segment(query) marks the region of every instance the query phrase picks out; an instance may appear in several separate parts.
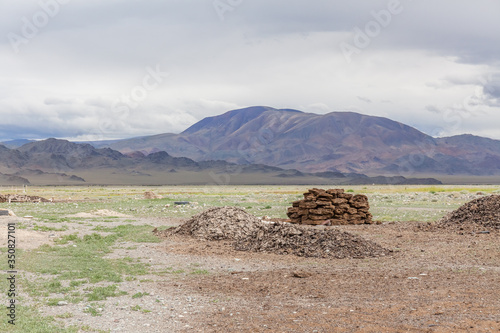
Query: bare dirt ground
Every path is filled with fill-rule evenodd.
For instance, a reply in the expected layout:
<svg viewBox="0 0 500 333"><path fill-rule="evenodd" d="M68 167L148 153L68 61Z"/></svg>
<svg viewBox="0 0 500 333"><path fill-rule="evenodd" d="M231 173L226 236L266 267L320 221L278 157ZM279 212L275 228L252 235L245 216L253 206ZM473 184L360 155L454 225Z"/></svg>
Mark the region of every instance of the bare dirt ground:
<svg viewBox="0 0 500 333"><path fill-rule="evenodd" d="M203 296L215 299L217 303L186 319L192 330L203 332L414 332L500 332L500 293L498 287L500 280L500 251L499 234L461 235L451 232L414 232L416 223L407 222L382 225L336 227L361 235L395 251L392 256L369 259L312 259L264 254L238 252L223 244L195 243L188 239L167 240L164 249L166 253L187 254L219 259L221 268L239 257L241 269L221 269L218 273L174 282L155 283L164 293L176 288L193 297Z"/></svg>
<svg viewBox="0 0 500 333"><path fill-rule="evenodd" d="M394 222L380 225L342 226L326 227L347 231L373 241L392 251L391 255L376 258L341 259L302 258L297 256L235 251L227 241L200 241L184 236L172 236L157 244L122 243L107 257L116 258L127 256L151 264L154 273L134 281L125 281L119 284L119 289L128 292L128 296L112 297L103 302L102 316L94 317L83 311L86 305L81 303L40 308L42 314L56 316L72 312L72 317L57 319L68 325L88 325L92 328L116 332L343 332L500 332L500 233L474 234L442 229L418 230L419 222ZM88 222L92 225L74 223L65 232L17 230L21 248L30 249L37 245L50 242L53 237L77 231L84 234L100 223ZM153 219L137 219L133 224L147 224L155 227L179 225L184 219L157 218ZM131 299L130 295L139 292L150 294L140 298ZM109 227L122 222L101 223ZM148 311L133 310L135 305ZM10 218L2 218L2 225ZM31 240L23 243L23 237Z"/></svg>

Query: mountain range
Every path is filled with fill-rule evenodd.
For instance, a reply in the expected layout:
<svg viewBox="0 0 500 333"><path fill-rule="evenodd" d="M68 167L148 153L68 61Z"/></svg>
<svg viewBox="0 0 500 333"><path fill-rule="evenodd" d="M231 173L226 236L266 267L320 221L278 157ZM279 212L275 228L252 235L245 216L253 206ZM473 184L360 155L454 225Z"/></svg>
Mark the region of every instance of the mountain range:
<svg viewBox="0 0 500 333"><path fill-rule="evenodd" d="M276 109L269 107L258 106L230 111L220 115L203 119L179 134L169 133L117 141L106 145L123 153L138 151L147 154L158 151L166 151L173 156L183 156L197 161L212 160L223 160L239 164L263 164L288 169L296 169L302 172L333 172L395 175L426 176L458 175L473 176L491 176L500 175L500 141L466 134L442 138L434 138L412 127L386 118L364 115L352 112L333 112L321 115L288 109Z"/></svg>
<svg viewBox="0 0 500 333"><path fill-rule="evenodd" d="M76 143L51 138L46 140L31 142L12 150L0 144L0 185L14 185L25 184L48 185L92 184L107 185L178 185L182 184L203 185L254 184L409 184L436 184L441 183L434 179L421 179L400 177L371 177L361 174L344 174L336 172L314 173L304 173L297 170L287 170L276 167L258 164L239 165L221 160L201 161L197 162L185 157L173 157L163 150L146 155L137 151L125 154L110 148L96 148L89 144Z"/></svg>
<svg viewBox="0 0 500 333"><path fill-rule="evenodd" d="M369 116L351 112L334 112L321 115L294 110L257 106L227 112L221 115L205 118L178 134L170 133L121 140L81 143L50 139L40 141L22 140L9 141L0 146L0 184L133 184L140 185L187 184L437 184L442 176L488 176L494 184L500 181L500 141L471 135L464 135L442 138L434 138L412 127L386 118Z"/></svg>

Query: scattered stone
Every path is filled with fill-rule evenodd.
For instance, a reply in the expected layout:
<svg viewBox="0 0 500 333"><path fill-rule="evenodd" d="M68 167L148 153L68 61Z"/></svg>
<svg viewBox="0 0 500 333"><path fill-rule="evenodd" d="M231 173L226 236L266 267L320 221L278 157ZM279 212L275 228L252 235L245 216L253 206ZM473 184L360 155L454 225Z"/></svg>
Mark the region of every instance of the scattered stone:
<svg viewBox="0 0 500 333"><path fill-rule="evenodd" d="M293 272L292 273L292 277L299 278L306 278L311 276L312 274L308 272L300 271L295 271Z"/></svg>
<svg viewBox="0 0 500 333"><path fill-rule="evenodd" d="M69 305L68 304L68 302L64 301L60 301L56 304L59 306Z"/></svg>

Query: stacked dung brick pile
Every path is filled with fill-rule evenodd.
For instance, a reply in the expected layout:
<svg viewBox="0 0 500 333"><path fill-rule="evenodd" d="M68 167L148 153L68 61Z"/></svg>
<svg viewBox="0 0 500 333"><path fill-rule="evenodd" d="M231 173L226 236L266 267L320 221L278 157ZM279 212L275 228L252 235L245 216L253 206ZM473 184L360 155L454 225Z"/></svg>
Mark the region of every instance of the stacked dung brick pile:
<svg viewBox="0 0 500 333"><path fill-rule="evenodd" d="M9 202L7 203L16 202L49 202L50 200L37 196L33 196L14 194L7 194L5 195L0 195L0 202Z"/></svg>
<svg viewBox="0 0 500 333"><path fill-rule="evenodd" d="M315 225L335 225L358 224L373 224L372 216L369 210L369 206L368 199L365 195L344 193L344 189L332 189L326 190L314 188L305 193L303 200L293 202L293 207L290 207L287 214L292 223Z"/></svg>

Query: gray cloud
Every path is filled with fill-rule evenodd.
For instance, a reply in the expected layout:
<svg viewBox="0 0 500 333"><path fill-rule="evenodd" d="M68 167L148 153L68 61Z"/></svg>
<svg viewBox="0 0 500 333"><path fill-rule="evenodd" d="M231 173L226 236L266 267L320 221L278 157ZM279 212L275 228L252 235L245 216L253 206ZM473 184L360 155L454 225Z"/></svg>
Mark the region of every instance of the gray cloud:
<svg viewBox="0 0 500 333"><path fill-rule="evenodd" d="M80 137L92 136L104 139L180 131L196 121L234 108L252 105L266 105L322 113L338 110L350 110L386 117L413 124L430 133L437 128L491 135L489 124L500 121L498 100L500 88L498 77L485 81L489 74L500 72L499 2L484 0L474 1L400 1L401 13L392 16L385 27L375 19L387 11L390 1L331 1L279 0L270 2L261 0L244 1L220 16L211 1L178 0L164 1L157 0L85 1L72 0L58 6L58 12L30 38L23 36L26 23L34 24L34 17L44 11L39 1L8 2L0 14L0 73L0 116L7 121L0 128L0 138ZM380 31L347 63L339 45L353 42L358 28L364 33L370 24L380 24ZM464 109L464 105L474 110L474 123L462 122L459 129L449 125L443 115L446 110ZM170 73L151 89L143 89L151 68ZM23 38L16 53L12 43L12 33ZM43 0L53 5L58 0Z"/></svg>
<svg viewBox="0 0 500 333"><path fill-rule="evenodd" d="M489 76L488 79L483 82L483 90L484 94L490 98L495 99L500 99L500 73L496 73Z"/></svg>
<svg viewBox="0 0 500 333"><path fill-rule="evenodd" d="M372 103L372 102L369 98L358 96L357 95L357 99L366 103Z"/></svg>

